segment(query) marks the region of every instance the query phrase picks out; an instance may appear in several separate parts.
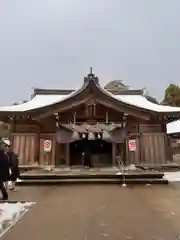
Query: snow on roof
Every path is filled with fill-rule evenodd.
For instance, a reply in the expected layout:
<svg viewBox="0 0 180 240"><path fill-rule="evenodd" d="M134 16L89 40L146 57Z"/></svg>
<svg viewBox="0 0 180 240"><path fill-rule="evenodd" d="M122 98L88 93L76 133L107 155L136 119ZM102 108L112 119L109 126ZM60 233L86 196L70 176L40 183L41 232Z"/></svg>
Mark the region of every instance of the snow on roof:
<svg viewBox="0 0 180 240"><path fill-rule="evenodd" d="M24 112L29 111L34 109L38 109L42 107L49 106L59 102L59 103L76 95L83 91L88 85L88 83L69 94L65 95L57 94L39 94L37 93L30 101L16 105L0 107L0 112ZM180 107L175 107L160 105L151 102L147 100L144 96L135 94L129 94L115 95L102 88L97 84L95 83L97 88L103 93L117 100L126 104L141 108L141 109L148 110L156 112L180 112Z"/></svg>
<svg viewBox="0 0 180 240"><path fill-rule="evenodd" d="M119 95L115 95L109 92L105 89L102 89L102 91L106 94L110 95L111 97L116 99L126 104L128 104L137 107L147 110L150 110L156 112L180 112L180 107L174 107L162 105L156 104L149 101L142 95L129 95L131 94L123 95L125 94Z"/></svg>
<svg viewBox="0 0 180 240"><path fill-rule="evenodd" d="M67 99L71 97L76 92L74 92L68 95L46 95L48 94L42 95L44 94L36 95L34 98L27 102L21 104L9 106L4 106L0 107L0 111L5 112L23 112L32 110L51 105L62 101ZM114 95L109 93L112 97L124 103L144 109L150 110L156 112L180 112L180 108L161 105L156 104L152 103L145 98L144 96L140 95Z"/></svg>
<svg viewBox="0 0 180 240"><path fill-rule="evenodd" d="M156 112L180 112L180 107L174 107L161 105L153 103L147 100L144 96L140 95L114 95L112 96L119 100L127 104L141 108L149 110Z"/></svg>
<svg viewBox="0 0 180 240"><path fill-rule="evenodd" d="M0 111L5 112L23 112L31 110L36 109L50 105L55 103L60 102L69 97L70 93L69 95L37 95L29 101L21 104L9 106L4 106L0 107Z"/></svg>
<svg viewBox="0 0 180 240"><path fill-rule="evenodd" d="M179 133L180 131L180 120L176 120L176 121L171 122L166 125L167 129L167 134Z"/></svg>

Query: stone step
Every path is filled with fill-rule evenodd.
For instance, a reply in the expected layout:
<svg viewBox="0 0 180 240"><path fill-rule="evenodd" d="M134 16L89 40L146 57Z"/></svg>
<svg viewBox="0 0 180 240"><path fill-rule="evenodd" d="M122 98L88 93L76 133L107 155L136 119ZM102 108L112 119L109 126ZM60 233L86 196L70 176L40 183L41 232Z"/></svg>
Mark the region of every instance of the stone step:
<svg viewBox="0 0 180 240"><path fill-rule="evenodd" d="M100 178L102 179L96 178L89 178L91 179L86 178L83 178L79 179L43 179L29 180L25 180L18 182L17 181L17 185L21 185L20 186L24 185L28 186L37 185L54 185L73 184L123 184L123 180L119 178L114 179ZM168 181L164 179L146 179L138 178L136 179L126 179L125 183L128 185L129 184L168 184Z"/></svg>
<svg viewBox="0 0 180 240"><path fill-rule="evenodd" d="M122 174L110 173L94 173L88 172L86 173L70 174L65 174L47 173L39 173L35 174L29 173L25 173L21 174L20 179L23 180L66 180L73 179L71 180L80 179L95 179L93 178L100 179L109 179L107 180L114 179L123 179L123 175ZM125 173L125 179L162 179L164 175L163 173L144 173L140 172L142 173Z"/></svg>

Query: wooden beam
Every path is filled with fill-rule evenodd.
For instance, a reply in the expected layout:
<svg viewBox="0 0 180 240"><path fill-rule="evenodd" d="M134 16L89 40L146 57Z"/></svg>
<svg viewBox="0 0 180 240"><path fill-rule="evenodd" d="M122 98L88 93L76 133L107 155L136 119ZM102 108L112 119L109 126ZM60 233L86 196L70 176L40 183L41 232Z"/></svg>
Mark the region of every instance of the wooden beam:
<svg viewBox="0 0 180 240"><path fill-rule="evenodd" d="M97 102L109 108L113 109L118 112L122 112L126 113L130 115L132 115L138 118L145 119L143 120L148 120L150 119L150 115L148 114L136 112L134 109L134 111L127 108L123 106L116 106L113 104L107 102L100 99L96 99Z"/></svg>
<svg viewBox="0 0 180 240"><path fill-rule="evenodd" d="M148 120L150 119L150 115L146 113L139 112L135 110L132 110L125 106L118 106L114 104L110 103L110 101L103 101L103 100L98 98L96 101L97 102L105 106L106 107L110 108L120 113L126 113L130 115L132 115L138 118L145 119L143 120ZM66 106L61 107L59 106L55 108L54 109L52 105L52 109L49 111L47 110L46 112L42 113L38 116L37 115L32 118L34 120L39 121L39 120L47 117L48 116L53 114L57 112L62 113L69 110L73 108L75 108L85 103L91 96L89 96L84 99L79 101L77 101L75 102L70 105L69 104Z"/></svg>
<svg viewBox="0 0 180 240"><path fill-rule="evenodd" d="M46 117L51 115L57 112L60 113L62 113L73 108L80 106L80 105L85 103L89 98L89 97L86 98L82 100L78 101L77 101L73 103L73 101L71 105L69 103L67 106L61 107L60 106L55 108L54 109L52 105L52 109L49 111L47 110L46 112L42 113L38 116L37 115L31 118L34 120L39 121L41 119L46 118Z"/></svg>
<svg viewBox="0 0 180 240"><path fill-rule="evenodd" d="M15 136L20 136L18 135L25 136L37 136L37 133L20 133L16 132L18 133L13 133L10 135Z"/></svg>

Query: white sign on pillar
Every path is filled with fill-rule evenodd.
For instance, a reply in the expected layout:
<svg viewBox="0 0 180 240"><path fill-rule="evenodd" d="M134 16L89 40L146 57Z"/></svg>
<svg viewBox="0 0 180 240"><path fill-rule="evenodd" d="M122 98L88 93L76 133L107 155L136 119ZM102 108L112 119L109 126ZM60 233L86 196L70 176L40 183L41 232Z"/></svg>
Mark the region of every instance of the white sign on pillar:
<svg viewBox="0 0 180 240"><path fill-rule="evenodd" d="M52 146L52 141L50 140L44 140L44 152L51 152Z"/></svg>
<svg viewBox="0 0 180 240"><path fill-rule="evenodd" d="M128 143L129 147L129 151L136 151L136 140L134 139L130 139Z"/></svg>

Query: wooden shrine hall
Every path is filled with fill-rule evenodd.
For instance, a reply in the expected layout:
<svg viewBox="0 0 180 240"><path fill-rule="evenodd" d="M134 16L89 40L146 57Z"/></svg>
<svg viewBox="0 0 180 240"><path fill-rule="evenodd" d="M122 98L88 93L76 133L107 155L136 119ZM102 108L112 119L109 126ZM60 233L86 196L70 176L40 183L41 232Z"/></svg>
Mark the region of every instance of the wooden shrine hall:
<svg viewBox="0 0 180 240"><path fill-rule="evenodd" d="M126 164L136 164L160 165L172 160L172 156L166 132L166 124L175 118L179 119L180 113L180 108L160 105L149 102L143 95L143 90L132 90L122 89L119 93L113 89L108 91L101 87L99 80L91 71L84 79L81 87L75 90L47 89L34 89L34 93L28 102L22 103L16 105L0 107L0 120L9 124L11 133L11 146L14 152L18 154L21 165L32 165L37 164L41 165L68 166L79 166L84 164L84 155L88 151L91 158L92 166L113 166L117 164L118 156Z"/></svg>

